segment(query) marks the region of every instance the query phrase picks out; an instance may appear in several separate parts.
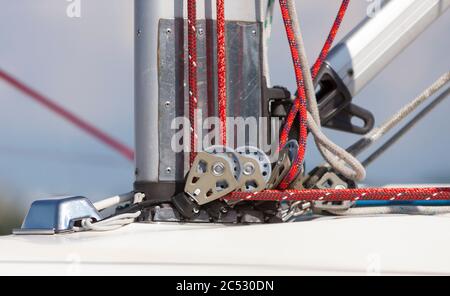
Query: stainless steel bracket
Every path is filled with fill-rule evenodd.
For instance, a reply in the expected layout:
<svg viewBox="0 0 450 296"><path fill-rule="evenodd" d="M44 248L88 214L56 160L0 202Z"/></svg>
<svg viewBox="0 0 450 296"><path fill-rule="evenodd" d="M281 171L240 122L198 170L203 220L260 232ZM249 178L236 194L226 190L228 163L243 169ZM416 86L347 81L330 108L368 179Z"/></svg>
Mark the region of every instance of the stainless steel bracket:
<svg viewBox="0 0 450 296"><path fill-rule="evenodd" d="M189 169L188 154L173 148L174 141L176 134L180 132L181 126L178 122L174 122L175 118L187 117L188 111L188 100L187 29L187 22L182 19L161 19L159 23L158 50L159 108L158 112L159 134L154 136L159 138L159 163L150 165L159 166L159 182L183 181ZM226 21L227 57L227 80L228 108L227 113L228 117L254 118L258 121L262 114L262 25L258 22ZM198 88L198 107L202 114L203 120L210 117L217 116L217 94L216 24L215 20L199 20L197 24ZM232 135L228 138L236 144L243 138L246 142L245 134ZM207 135L210 131L210 127L204 127L198 134ZM238 143L242 145L258 146L258 143Z"/></svg>

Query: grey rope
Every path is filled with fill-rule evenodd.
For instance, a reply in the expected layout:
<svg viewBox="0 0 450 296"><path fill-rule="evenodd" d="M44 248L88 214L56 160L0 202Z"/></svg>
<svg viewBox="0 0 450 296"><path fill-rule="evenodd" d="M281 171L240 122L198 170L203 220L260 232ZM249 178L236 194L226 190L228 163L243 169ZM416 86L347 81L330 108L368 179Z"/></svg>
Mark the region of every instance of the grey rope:
<svg viewBox="0 0 450 296"><path fill-rule="evenodd" d="M323 156L329 163L333 168L344 176L352 180L359 181L365 179L366 173L365 169L360 162L341 147L340 147L334 143L322 132L320 128L312 118L308 116L308 125L311 132L314 135L316 143ZM338 159L341 158L345 163L342 162Z"/></svg>
<svg viewBox="0 0 450 296"><path fill-rule="evenodd" d="M422 93L416 98L404 107L388 120L381 126L375 129L348 148L347 151L356 156L358 155L372 145L401 122L404 119L419 107L423 103L427 100L448 83L450 79L450 72L447 72L442 76Z"/></svg>
<svg viewBox="0 0 450 296"><path fill-rule="evenodd" d="M395 144L406 134L413 128L417 125L416 124L432 111L441 103L447 98L450 93L450 86L441 94L415 116L403 127L397 132L387 141L379 148L368 157L363 163L364 167L368 167L372 163L391 147Z"/></svg>
<svg viewBox="0 0 450 296"><path fill-rule="evenodd" d="M300 26L294 0L287 0L288 8L293 24L296 40L301 62L303 66L303 73L305 84L307 100L308 115L307 122L310 131L314 137L316 145L324 159L338 172L347 178L356 181L361 181L365 179L366 175L365 167L352 155L344 149L333 142L322 132L320 117L314 85L311 74Z"/></svg>

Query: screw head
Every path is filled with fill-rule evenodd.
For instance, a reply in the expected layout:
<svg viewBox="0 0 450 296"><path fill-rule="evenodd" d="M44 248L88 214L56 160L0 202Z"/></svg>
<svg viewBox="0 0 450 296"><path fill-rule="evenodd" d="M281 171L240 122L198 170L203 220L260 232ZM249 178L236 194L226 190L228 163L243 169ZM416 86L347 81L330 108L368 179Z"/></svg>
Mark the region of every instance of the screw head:
<svg viewBox="0 0 450 296"><path fill-rule="evenodd" d="M348 70L347 73L350 77L353 77L354 75L354 71L352 68Z"/></svg>
<svg viewBox="0 0 450 296"><path fill-rule="evenodd" d="M171 167L167 167L166 170L166 174L171 174L172 172L172 168Z"/></svg>
<svg viewBox="0 0 450 296"><path fill-rule="evenodd" d="M348 188L344 185L340 184L341 185L338 185L334 188L337 190L341 190L346 189Z"/></svg>

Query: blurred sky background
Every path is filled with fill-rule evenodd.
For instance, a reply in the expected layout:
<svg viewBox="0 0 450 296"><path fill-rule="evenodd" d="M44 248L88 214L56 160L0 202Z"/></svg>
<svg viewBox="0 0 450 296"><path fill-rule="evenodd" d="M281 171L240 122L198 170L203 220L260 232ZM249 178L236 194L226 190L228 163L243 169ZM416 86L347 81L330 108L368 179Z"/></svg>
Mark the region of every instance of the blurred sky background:
<svg viewBox="0 0 450 296"><path fill-rule="evenodd" d="M69 3L65 0L0 0L0 67L65 107L132 147L134 142L133 127L133 69L134 9L132 0L82 0L82 18L68 18L65 11ZM94 200L132 189L134 165L116 153L39 105L0 79L0 201L25 211L32 200L52 195L69 194L88 196ZM356 98L354 102L374 112L378 125L422 91L450 67L450 15L448 11L422 35ZM449 100L443 103L410 134L369 168L367 183L374 185L390 183L450 183L450 133ZM307 49L310 59L315 59L326 37L341 1L335 0L297 0L298 8ZM291 61L280 14L277 6L270 50L270 64L273 84L285 85L294 90L295 84ZM352 0L339 39L364 18L369 2L365 0ZM357 137L336 132L327 131L335 141L346 146ZM309 168L320 162L320 156L311 148L306 162Z"/></svg>

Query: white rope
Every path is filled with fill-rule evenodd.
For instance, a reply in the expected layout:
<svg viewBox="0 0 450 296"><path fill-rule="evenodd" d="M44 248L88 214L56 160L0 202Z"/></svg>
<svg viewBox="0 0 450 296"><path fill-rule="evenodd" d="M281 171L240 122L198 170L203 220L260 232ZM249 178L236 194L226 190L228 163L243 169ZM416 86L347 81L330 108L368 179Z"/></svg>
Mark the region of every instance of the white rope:
<svg viewBox="0 0 450 296"><path fill-rule="evenodd" d="M116 206L123 203L128 202L132 200L134 196L134 192L132 192L124 194L115 196L99 201L93 204L97 211L101 211L111 207Z"/></svg>
<svg viewBox="0 0 450 296"><path fill-rule="evenodd" d="M81 231L109 231L116 230L130 224L134 223L137 218L141 215L141 211L134 213L129 213L116 216L97 222L93 222L92 218L82 220L81 227L73 229L78 232Z"/></svg>

